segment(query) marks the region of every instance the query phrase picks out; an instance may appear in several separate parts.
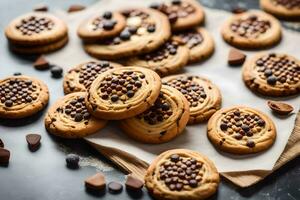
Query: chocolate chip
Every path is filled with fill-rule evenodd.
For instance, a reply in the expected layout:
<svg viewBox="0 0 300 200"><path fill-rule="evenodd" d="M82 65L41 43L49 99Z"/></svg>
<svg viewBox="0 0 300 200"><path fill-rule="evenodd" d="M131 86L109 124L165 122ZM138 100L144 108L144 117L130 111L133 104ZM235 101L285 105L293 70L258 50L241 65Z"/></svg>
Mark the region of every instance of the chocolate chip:
<svg viewBox="0 0 300 200"><path fill-rule="evenodd" d="M111 101L114 102L118 101L119 99L118 95L112 95L111 97Z"/></svg>
<svg viewBox="0 0 300 200"><path fill-rule="evenodd" d="M251 140L248 140L246 144L247 146L251 148L255 147L255 142Z"/></svg>
<svg viewBox="0 0 300 200"><path fill-rule="evenodd" d="M222 131L226 131L228 127L227 124L223 123L220 124L220 128Z"/></svg>
<svg viewBox="0 0 300 200"><path fill-rule="evenodd" d="M35 68L35 69L40 70L45 70L50 68L49 62L47 61L43 55L39 57L38 57L36 61L35 61L33 65Z"/></svg>
<svg viewBox="0 0 300 200"><path fill-rule="evenodd" d="M177 14L175 13L171 13L168 17L169 21L172 23L176 22L178 18Z"/></svg>
<svg viewBox="0 0 300 200"><path fill-rule="evenodd" d="M239 14L248 11L246 10L248 9L239 7L235 7L233 8L232 8L231 12L235 14Z"/></svg>
<svg viewBox="0 0 300 200"><path fill-rule="evenodd" d="M272 70L268 69L266 69L264 73L265 76L268 77L272 75Z"/></svg>
<svg viewBox="0 0 300 200"><path fill-rule="evenodd" d="M28 148L32 151L34 151L38 150L40 146L41 136L42 135L36 134L30 134L26 135L26 140L28 144Z"/></svg>
<svg viewBox="0 0 300 200"><path fill-rule="evenodd" d="M189 185L194 188L198 186L198 182L196 180L192 179L193 180L189 180Z"/></svg>
<svg viewBox="0 0 300 200"><path fill-rule="evenodd" d="M132 90L128 90L130 91L127 91L127 96L130 98L134 96L134 92Z"/></svg>
<svg viewBox="0 0 300 200"><path fill-rule="evenodd" d="M0 148L0 164L7 164L9 162L10 156L10 151L6 149L2 148Z"/></svg>
<svg viewBox="0 0 300 200"><path fill-rule="evenodd" d="M69 14L71 12L75 12L80 11L85 9L86 7L82 5L71 5L68 9Z"/></svg>
<svg viewBox="0 0 300 200"><path fill-rule="evenodd" d="M131 35L129 31L125 29L125 30L122 31L120 35L120 38L123 40L129 40L131 36Z"/></svg>
<svg viewBox="0 0 300 200"><path fill-rule="evenodd" d="M105 13L104 11L103 18L107 19L111 19L112 17L112 12L108 11L106 11Z"/></svg>
<svg viewBox="0 0 300 200"><path fill-rule="evenodd" d="M108 185L108 189L110 193L115 194L120 193L123 189L123 188L122 184L112 181L114 182L110 182Z"/></svg>
<svg viewBox="0 0 300 200"><path fill-rule="evenodd" d="M34 11L47 12L48 10L48 9L47 5L40 4L42 5L38 5L33 9Z"/></svg>
<svg viewBox="0 0 300 200"><path fill-rule="evenodd" d="M13 101L9 100L6 100L4 104L5 104L6 107L11 107L13 105Z"/></svg>
<svg viewBox="0 0 300 200"><path fill-rule="evenodd" d="M60 67L55 65L51 67L51 71L52 77L57 78L58 78L62 77L63 71L64 70Z"/></svg>
<svg viewBox="0 0 300 200"><path fill-rule="evenodd" d="M137 31L137 27L133 26L130 26L128 29L128 30L131 34L135 34Z"/></svg>
<svg viewBox="0 0 300 200"><path fill-rule="evenodd" d="M155 29L155 25L151 25L147 27L147 31L150 33L155 32L156 28Z"/></svg>
<svg viewBox="0 0 300 200"><path fill-rule="evenodd" d="M74 118L76 122L80 122L83 118L83 115L79 113L76 113L75 117Z"/></svg>
<svg viewBox="0 0 300 200"><path fill-rule="evenodd" d="M248 132L250 129L251 128L247 125L243 124L241 128L246 132Z"/></svg>
<svg viewBox="0 0 300 200"><path fill-rule="evenodd" d="M101 190L105 189L106 186L105 177L103 174L98 172L94 175L90 177L88 177L85 181L85 186L89 189L101 191Z"/></svg>
<svg viewBox="0 0 300 200"><path fill-rule="evenodd" d="M230 49L228 57L228 64L231 65L242 65L246 59L246 55L242 52L236 49L232 49L234 48Z"/></svg>
<svg viewBox="0 0 300 200"><path fill-rule="evenodd" d="M172 162L178 162L180 157L179 156L178 154L172 154L170 158Z"/></svg>
<svg viewBox="0 0 300 200"><path fill-rule="evenodd" d="M104 29L107 30L112 30L114 28L115 24L115 23L112 22L114 21L104 21L103 26Z"/></svg>
<svg viewBox="0 0 300 200"><path fill-rule="evenodd" d="M181 4L181 0L173 0L171 1L173 5L180 5Z"/></svg>
<svg viewBox="0 0 300 200"><path fill-rule="evenodd" d="M144 184L141 180L138 179L131 175L128 175L126 181L126 183L125 184L127 189L132 190L133 190L137 191L143 188Z"/></svg>
<svg viewBox="0 0 300 200"><path fill-rule="evenodd" d="M20 72L16 72L12 75L17 76L21 76L23 74Z"/></svg>
<svg viewBox="0 0 300 200"><path fill-rule="evenodd" d="M275 85L277 80L278 79L274 76L272 75L267 78L267 83L271 85Z"/></svg>
<svg viewBox="0 0 300 200"><path fill-rule="evenodd" d="M68 168L75 169L79 167L79 156L75 154L68 154L66 158L66 163Z"/></svg>
<svg viewBox="0 0 300 200"><path fill-rule="evenodd" d="M4 144L2 140L0 138L0 148L4 148Z"/></svg>

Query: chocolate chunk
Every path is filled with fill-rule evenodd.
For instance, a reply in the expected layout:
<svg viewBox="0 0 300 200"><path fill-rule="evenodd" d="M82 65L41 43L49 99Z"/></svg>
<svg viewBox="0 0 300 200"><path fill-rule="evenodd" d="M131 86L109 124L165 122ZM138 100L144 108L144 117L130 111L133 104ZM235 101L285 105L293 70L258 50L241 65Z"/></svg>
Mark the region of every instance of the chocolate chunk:
<svg viewBox="0 0 300 200"><path fill-rule="evenodd" d="M38 58L37 59L34 63L33 65L35 68L36 69L41 70L45 70L50 68L50 64L49 63L45 58L43 55Z"/></svg>
<svg viewBox="0 0 300 200"><path fill-rule="evenodd" d="M11 107L13 105L13 101L11 100L6 100L4 104L5 104L6 107Z"/></svg>
<svg viewBox="0 0 300 200"><path fill-rule="evenodd" d="M120 38L123 40L129 40L131 36L131 32L130 34L129 30L126 29L122 31L120 35Z"/></svg>
<svg viewBox="0 0 300 200"><path fill-rule="evenodd" d="M248 140L246 144L247 146L251 148L255 147L255 142L251 140Z"/></svg>
<svg viewBox="0 0 300 200"><path fill-rule="evenodd" d="M0 148L0 164L7 164L9 161L10 155L10 151L3 148Z"/></svg>
<svg viewBox="0 0 300 200"><path fill-rule="evenodd" d="M235 7L233 8L232 8L231 12L235 14L239 14L247 11L247 9L245 8L239 7Z"/></svg>
<svg viewBox="0 0 300 200"><path fill-rule="evenodd" d="M79 161L80 159L78 155L74 154L68 154L66 158L66 163L68 168L75 169L77 169L79 166Z"/></svg>
<svg viewBox="0 0 300 200"><path fill-rule="evenodd" d="M26 135L26 140L28 144L28 146L31 151L35 151L40 147L41 135L37 134L30 134Z"/></svg>
<svg viewBox="0 0 300 200"><path fill-rule="evenodd" d="M48 9L47 5L39 4L41 5L37 5L33 10L35 11L46 12L48 11Z"/></svg>
<svg viewBox="0 0 300 200"><path fill-rule="evenodd" d="M106 11L105 13L104 11L103 18L107 19L111 19L112 17L112 12L108 11Z"/></svg>
<svg viewBox="0 0 300 200"><path fill-rule="evenodd" d="M172 154L170 158L172 162L178 162L179 160L179 155L175 154Z"/></svg>
<svg viewBox="0 0 300 200"><path fill-rule="evenodd" d="M250 129L251 128L247 125L244 124L240 127L244 130L242 131L248 132Z"/></svg>
<svg viewBox="0 0 300 200"><path fill-rule="evenodd" d="M107 30L112 30L114 28L115 24L114 22L109 20L110 21L104 21L103 26L104 29Z"/></svg>
<svg viewBox="0 0 300 200"><path fill-rule="evenodd" d="M85 181L85 185L88 189L97 190L101 190L105 189L106 186L105 177L103 174L98 172L94 175L90 177L88 177Z"/></svg>
<svg viewBox="0 0 300 200"><path fill-rule="evenodd" d="M19 76L23 74L20 72L16 72L12 75L17 76Z"/></svg>
<svg viewBox="0 0 300 200"><path fill-rule="evenodd" d="M122 184L112 181L114 182L110 182L108 185L108 191L113 194L115 194L120 193L123 189L123 188Z"/></svg>
<svg viewBox="0 0 300 200"><path fill-rule="evenodd" d="M227 124L223 123L220 124L220 128L222 131L226 131L228 127Z"/></svg>
<svg viewBox="0 0 300 200"><path fill-rule="evenodd" d="M173 0L171 1L173 5L180 5L181 4L181 0Z"/></svg>
<svg viewBox="0 0 300 200"><path fill-rule="evenodd" d="M76 122L80 122L83 118L83 115L80 113L76 113L75 117L74 118Z"/></svg>
<svg viewBox="0 0 300 200"><path fill-rule="evenodd" d="M198 182L195 180L193 179L189 181L189 185L194 188L198 186Z"/></svg>
<svg viewBox="0 0 300 200"><path fill-rule="evenodd" d="M293 111L293 107L290 105L286 103L277 101L273 101L269 100L267 103L268 105L272 110L273 111L278 114L283 115L287 115Z"/></svg>
<svg viewBox="0 0 300 200"><path fill-rule="evenodd" d="M231 65L242 65L244 62L246 58L246 55L240 51L236 49L232 49L234 48L230 49L228 57L228 64Z"/></svg>
<svg viewBox="0 0 300 200"><path fill-rule="evenodd" d="M142 189L143 185L144 185L143 181L140 180L136 178L132 175L128 175L126 181L126 183L125 184L127 189L134 190L138 190Z"/></svg>
<svg viewBox="0 0 300 200"><path fill-rule="evenodd" d="M261 119L256 123L260 126L264 126L265 125L265 121Z"/></svg>
<svg viewBox="0 0 300 200"><path fill-rule="evenodd" d="M168 15L168 18L171 23L173 23L177 21L178 17L176 13L170 13L172 14Z"/></svg>
<svg viewBox="0 0 300 200"><path fill-rule="evenodd" d="M57 78L58 78L62 77L63 71L64 70L60 67L55 65L56 66L51 67L51 71L52 77Z"/></svg>
<svg viewBox="0 0 300 200"><path fill-rule="evenodd" d="M2 140L0 138L0 148L4 148L4 144Z"/></svg>
<svg viewBox="0 0 300 200"><path fill-rule="evenodd" d="M272 75L267 78L267 83L271 85L275 85L277 81L277 78L274 76Z"/></svg>
<svg viewBox="0 0 300 200"><path fill-rule="evenodd" d="M74 5L71 5L68 9L69 14L71 12L75 12L80 11L85 9L86 7L82 5L76 5L78 4Z"/></svg>

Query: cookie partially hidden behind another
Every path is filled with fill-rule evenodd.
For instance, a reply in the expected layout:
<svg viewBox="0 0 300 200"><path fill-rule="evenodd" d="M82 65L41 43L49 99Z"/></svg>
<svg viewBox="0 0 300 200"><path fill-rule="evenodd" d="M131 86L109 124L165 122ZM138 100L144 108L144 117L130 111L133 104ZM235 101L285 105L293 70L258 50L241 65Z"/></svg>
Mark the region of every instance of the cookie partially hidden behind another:
<svg viewBox="0 0 300 200"><path fill-rule="evenodd" d="M298 0L260 0L260 7L267 12L277 17L282 19L293 20L299 20L300 18L300 1Z"/></svg>

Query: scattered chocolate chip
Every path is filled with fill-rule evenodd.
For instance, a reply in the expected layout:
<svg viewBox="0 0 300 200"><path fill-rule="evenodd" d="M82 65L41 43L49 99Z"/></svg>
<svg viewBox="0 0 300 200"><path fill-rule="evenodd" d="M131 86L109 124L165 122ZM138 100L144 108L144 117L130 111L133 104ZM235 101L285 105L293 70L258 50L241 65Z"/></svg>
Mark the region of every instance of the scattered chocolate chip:
<svg viewBox="0 0 300 200"><path fill-rule="evenodd" d="M12 75L17 76L19 76L23 74L20 72L16 72Z"/></svg>
<svg viewBox="0 0 300 200"><path fill-rule="evenodd" d="M75 169L77 169L79 166L79 160L80 160L78 155L74 154L68 154L66 158L66 163L68 168Z"/></svg>
<svg viewBox="0 0 300 200"><path fill-rule="evenodd" d="M75 12L80 11L85 9L86 7L82 5L71 5L68 10L69 14L71 12Z"/></svg>
<svg viewBox="0 0 300 200"><path fill-rule="evenodd" d="M242 65L246 59L246 55L240 51L236 49L232 49L234 48L230 49L228 57L228 64L231 65Z"/></svg>
<svg viewBox="0 0 300 200"><path fill-rule="evenodd" d="M287 115L293 111L293 107L290 105L286 103L277 101L273 101L269 100L267 103L268 105L272 110L273 111L278 114L283 115Z"/></svg>
<svg viewBox="0 0 300 200"><path fill-rule="evenodd" d="M48 9L47 5L39 4L41 5L37 5L33 10L35 11L46 12L48 11Z"/></svg>
<svg viewBox="0 0 300 200"><path fill-rule="evenodd" d="M120 193L123 189L123 188L122 184L112 181L114 182L110 182L108 185L108 191L113 194L115 194Z"/></svg>
<svg viewBox="0 0 300 200"><path fill-rule="evenodd" d="M0 148L4 148L4 144L2 140L0 138Z"/></svg>
<svg viewBox="0 0 300 200"><path fill-rule="evenodd" d="M251 148L255 147L255 142L251 140L248 140L246 144L247 146Z"/></svg>
<svg viewBox="0 0 300 200"><path fill-rule="evenodd" d="M88 177L85 181L85 185L88 189L97 190L101 190L105 189L106 186L105 177L103 174L98 172L94 175L90 177Z"/></svg>
<svg viewBox="0 0 300 200"><path fill-rule="evenodd" d="M51 67L51 71L52 77L57 78L61 78L63 73L63 69L60 67L55 65Z"/></svg>
<svg viewBox="0 0 300 200"><path fill-rule="evenodd" d="M7 164L9 162L10 156L10 151L6 149L2 148L0 148L0 164Z"/></svg>
<svg viewBox="0 0 300 200"><path fill-rule="evenodd" d="M28 144L28 146L31 151L35 151L40 147L41 135L37 134L30 134L26 135L26 140Z"/></svg>
<svg viewBox="0 0 300 200"><path fill-rule="evenodd" d="M42 54L41 56L37 58L38 59L34 62L33 66L35 67L35 69L41 70L45 70L50 68L50 64L49 63Z"/></svg>
<svg viewBox="0 0 300 200"><path fill-rule="evenodd" d="M125 184L127 189L134 190L138 190L142 189L142 188L144 185L143 181L140 180L136 178L132 175L128 175L126 181L126 183Z"/></svg>

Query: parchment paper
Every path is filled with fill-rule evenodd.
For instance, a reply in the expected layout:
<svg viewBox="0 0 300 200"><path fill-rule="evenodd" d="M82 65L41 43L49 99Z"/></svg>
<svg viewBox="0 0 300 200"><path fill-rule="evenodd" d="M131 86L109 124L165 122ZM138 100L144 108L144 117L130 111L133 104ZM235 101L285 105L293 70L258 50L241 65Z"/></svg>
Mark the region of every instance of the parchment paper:
<svg viewBox="0 0 300 200"><path fill-rule="evenodd" d="M293 128L296 115L299 109L299 104L300 100L299 96L281 99L294 106L295 112L288 117L282 118L273 115L266 104L266 100L271 98L266 98L256 95L249 90L244 84L241 77L241 67L232 68L227 65L227 57L230 46L223 41L220 34L220 29L223 22L232 14L224 11L205 8L206 18L205 28L212 34L215 41L216 50L211 58L204 62L186 66L183 72L207 77L220 87L223 99L222 107L226 107L234 105L246 105L261 110L274 120L277 130L277 138L275 144L268 150L262 153L246 156L235 156L217 151L208 140L206 134L206 123L188 126L182 135L167 143L156 145L150 145L138 143L129 138L117 128L117 122L111 122L107 127L96 134L86 138L89 142L106 147L110 147L131 154L144 161L149 163L160 153L168 149L181 148L185 148L198 151L208 156L216 165L220 172L256 170L271 170L282 152ZM68 15L62 12L57 13L68 22L70 37L70 42L64 49L48 56L48 59L53 63L70 68L84 61L91 59L83 50L81 42L76 34L76 30L79 23L85 18L95 13L109 10L113 10L131 7L148 6L152 0L132 0L128 1L120 0L102 0L88 9L80 12ZM300 59L300 53L298 45L300 41L300 34L289 30L283 30L283 38L280 44L268 51L288 53ZM246 52L249 59L256 52Z"/></svg>

